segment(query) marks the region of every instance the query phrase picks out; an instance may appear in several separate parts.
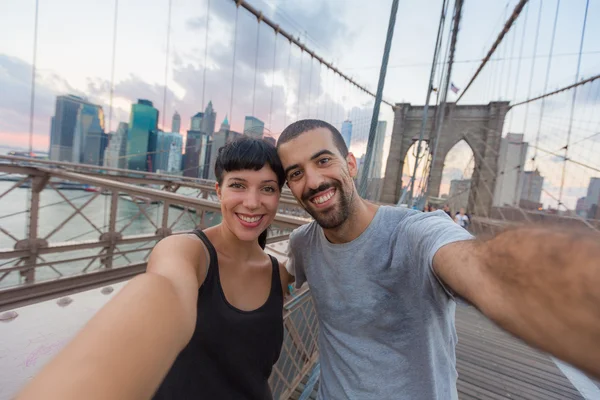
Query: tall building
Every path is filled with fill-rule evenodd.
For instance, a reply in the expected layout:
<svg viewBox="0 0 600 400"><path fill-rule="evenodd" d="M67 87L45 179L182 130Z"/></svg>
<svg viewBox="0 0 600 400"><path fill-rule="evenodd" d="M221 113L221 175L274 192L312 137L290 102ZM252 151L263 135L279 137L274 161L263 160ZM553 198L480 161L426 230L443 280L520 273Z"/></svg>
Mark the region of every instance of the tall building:
<svg viewBox="0 0 600 400"><path fill-rule="evenodd" d="M201 130L202 122L204 115L204 113L200 112L196 113L191 119L191 126L190 130L196 131L200 131Z"/></svg>
<svg viewBox="0 0 600 400"><path fill-rule="evenodd" d="M127 169L127 164L126 154L127 146L127 138L128 124L124 122L120 122L116 132L111 133L108 145L104 155L104 161L103 166L111 168Z"/></svg>
<svg viewBox="0 0 600 400"><path fill-rule="evenodd" d="M211 136L215 131L216 116L216 112L213 110L213 106L210 100L204 112L204 114L201 122L200 131L201 131L209 136Z"/></svg>
<svg viewBox="0 0 600 400"><path fill-rule="evenodd" d="M171 135L171 139L170 148L167 167L167 172L170 174L180 174L181 172L182 157L183 143L183 138L180 134L173 132Z"/></svg>
<svg viewBox="0 0 600 400"><path fill-rule="evenodd" d="M171 129L173 133L180 133L181 118L179 113L176 110L175 112L172 119L172 124Z"/></svg>
<svg viewBox="0 0 600 400"><path fill-rule="evenodd" d="M578 216L585 218L587 213L586 202L586 197L580 197L582 198L578 198L575 211Z"/></svg>
<svg viewBox="0 0 600 400"><path fill-rule="evenodd" d="M210 137L199 131L195 130L189 130L187 133L187 137L185 147L185 153L182 172L184 176L189 177L206 179L208 175L208 167L210 159Z"/></svg>
<svg viewBox="0 0 600 400"><path fill-rule="evenodd" d="M594 178L590 178L590 184L589 182L586 198L585 208L586 206L586 212L590 210L593 207L591 206L600 204L600 178L596 177L592 177Z"/></svg>
<svg viewBox="0 0 600 400"><path fill-rule="evenodd" d="M155 142L151 140L157 133L157 123L159 115L158 111L149 100L139 99L137 104L133 104L131 108L130 120L127 141L127 151L128 169L144 171L152 170L151 161L148 152L153 150L151 145Z"/></svg>
<svg viewBox="0 0 600 400"><path fill-rule="evenodd" d="M383 147L385 139L385 134L387 126L387 121L378 121L375 140L373 144L373 149L371 167L369 173L369 179L377 179L381 178L382 163L383 153Z"/></svg>
<svg viewBox="0 0 600 400"><path fill-rule="evenodd" d="M251 116L246 116L244 126L244 133L245 135L257 138L262 138L264 133L264 122L255 117Z"/></svg>
<svg viewBox="0 0 600 400"><path fill-rule="evenodd" d="M503 206L505 205L518 206L521 195L526 156L528 147L528 143L523 141L523 134L508 133L506 137L502 138L498 162L498 168L493 204L495 206ZM486 184L490 186L491 182Z"/></svg>
<svg viewBox="0 0 600 400"><path fill-rule="evenodd" d="M51 160L60 161L73 162L73 144L75 136L75 131L81 106L85 104L90 104L84 99L80 97L72 95L64 95L62 96L57 96L55 106L55 114L51 122L51 128L49 156ZM102 127L104 122L102 120Z"/></svg>
<svg viewBox="0 0 600 400"><path fill-rule="evenodd" d="M104 153L106 147L107 139L104 133L104 116L102 107L89 103L81 103L78 112L73 137L72 155L71 158L72 162L94 165L102 165Z"/></svg>
<svg viewBox="0 0 600 400"><path fill-rule="evenodd" d="M462 208L467 208L468 204L471 183L471 179L463 179L459 180L451 180L450 190L448 198L448 204L452 212L456 213Z"/></svg>
<svg viewBox="0 0 600 400"><path fill-rule="evenodd" d="M342 124L341 134L349 150L351 144L352 130L352 122L349 120L345 120Z"/></svg>
<svg viewBox="0 0 600 400"><path fill-rule="evenodd" d="M209 162L208 167L209 172L206 179L216 180L215 169L214 171L217 155L218 157L218 150L222 147L227 143L233 140L237 137L242 135L240 133L230 130L230 125L226 116L221 125L220 130L212 135L210 158Z"/></svg>
<svg viewBox="0 0 600 400"><path fill-rule="evenodd" d="M523 200L534 203L540 203L544 179L540 174L537 169L534 171L525 171L523 174L522 184L521 195L520 199Z"/></svg>

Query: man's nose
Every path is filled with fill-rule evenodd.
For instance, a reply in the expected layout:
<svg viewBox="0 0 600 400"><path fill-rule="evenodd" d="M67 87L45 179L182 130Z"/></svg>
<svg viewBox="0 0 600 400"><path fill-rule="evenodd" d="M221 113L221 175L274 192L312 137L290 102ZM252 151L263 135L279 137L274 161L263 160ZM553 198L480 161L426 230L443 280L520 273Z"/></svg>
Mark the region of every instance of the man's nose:
<svg viewBox="0 0 600 400"><path fill-rule="evenodd" d="M305 171L306 185L308 189L314 189L312 190L319 188L325 181L322 175L317 171L313 169L308 169Z"/></svg>

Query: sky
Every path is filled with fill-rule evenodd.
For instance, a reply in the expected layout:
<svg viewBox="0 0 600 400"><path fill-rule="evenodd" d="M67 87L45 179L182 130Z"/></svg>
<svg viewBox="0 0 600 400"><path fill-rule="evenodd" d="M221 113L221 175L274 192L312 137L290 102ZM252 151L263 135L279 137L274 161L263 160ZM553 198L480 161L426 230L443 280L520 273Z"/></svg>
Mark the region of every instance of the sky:
<svg viewBox="0 0 600 400"><path fill-rule="evenodd" d="M265 122L268 132L276 137L287 124L299 118L318 117L339 126L347 117L354 122L352 150L359 157L365 152L374 99L326 70L241 7L237 13L234 0L202 0L171 0L169 36L169 0L118 0L115 49L113 58L115 2L107 0L39 0L33 128L34 149L48 149L50 123L56 96L72 92L103 106L108 129L116 130L119 121L128 121L131 104L139 98L150 99L160 112L159 128L170 130L172 113L181 113L183 131L189 127L189 118L212 101L217 114L217 126L227 114L233 129L242 130L244 117L253 114ZM392 0L250 0L249 3L372 92L376 90ZM485 104L494 100L519 101L543 93L556 5L554 0L541 0L530 1L492 59L458 104ZM27 146L30 119L35 0L0 0L0 142L5 145ZM400 0L383 97L390 102L424 103L442 0ZM598 176L600 135L585 139L600 130L600 80L578 89L570 137L569 157L583 164L568 163L563 177L564 158L541 153L526 168L537 167L546 178L543 202L551 206L563 181L564 202L573 209L576 199L584 195L591 176ZM451 82L463 90L518 0L465 0ZM505 119L504 132L525 133L525 140L534 145L539 134L538 147L556 153L566 145L573 92L569 91L546 100L543 117L540 122L540 101L514 108ZM574 83L586 0L561 1L555 43L547 90ZM590 0L579 78L595 75L600 69L600 46L594 38L600 37L600 0ZM447 192L450 180L470 176L473 164L471 148L461 141L447 157L441 193ZM388 121L384 156L385 160L393 125L393 110L383 103L378 119ZM112 114L110 110L111 67L114 62ZM537 46L534 50L539 15L540 23ZM449 30L449 22L444 32L444 50ZM529 160L536 152L530 145ZM458 97L450 92L449 102Z"/></svg>

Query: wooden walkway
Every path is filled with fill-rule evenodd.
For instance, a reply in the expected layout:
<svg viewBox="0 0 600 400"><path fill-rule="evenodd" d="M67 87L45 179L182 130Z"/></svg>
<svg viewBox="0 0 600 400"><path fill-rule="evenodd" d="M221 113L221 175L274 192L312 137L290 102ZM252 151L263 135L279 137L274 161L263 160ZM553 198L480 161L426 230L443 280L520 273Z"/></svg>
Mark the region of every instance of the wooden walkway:
<svg viewBox="0 0 600 400"><path fill-rule="evenodd" d="M459 339L456 351L457 359L458 380L457 387L459 400L488 399L494 400L503 399L548 400L584 399L557 367L549 356L530 347L497 327L475 309L465 305L458 305L456 315L456 327ZM298 399L303 388L303 384L292 398ZM316 399L317 386L309 398Z"/></svg>
<svg viewBox="0 0 600 400"><path fill-rule="evenodd" d="M458 305L456 316L456 327L459 339L456 351L459 378L457 386L460 399L513 399L543 400L584 399L553 362L549 356L530 347L497 327L475 309L465 305Z"/></svg>

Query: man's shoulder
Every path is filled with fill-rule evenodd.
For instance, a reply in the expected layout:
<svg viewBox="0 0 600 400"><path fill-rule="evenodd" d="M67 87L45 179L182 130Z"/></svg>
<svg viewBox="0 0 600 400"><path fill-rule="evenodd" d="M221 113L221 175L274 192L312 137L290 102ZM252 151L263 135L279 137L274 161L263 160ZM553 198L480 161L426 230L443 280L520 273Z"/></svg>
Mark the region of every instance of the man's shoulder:
<svg viewBox="0 0 600 400"><path fill-rule="evenodd" d="M300 226L292 231L289 238L290 242L290 245L294 245L294 244L308 241L315 234L316 230L320 228L316 221L311 222Z"/></svg>

